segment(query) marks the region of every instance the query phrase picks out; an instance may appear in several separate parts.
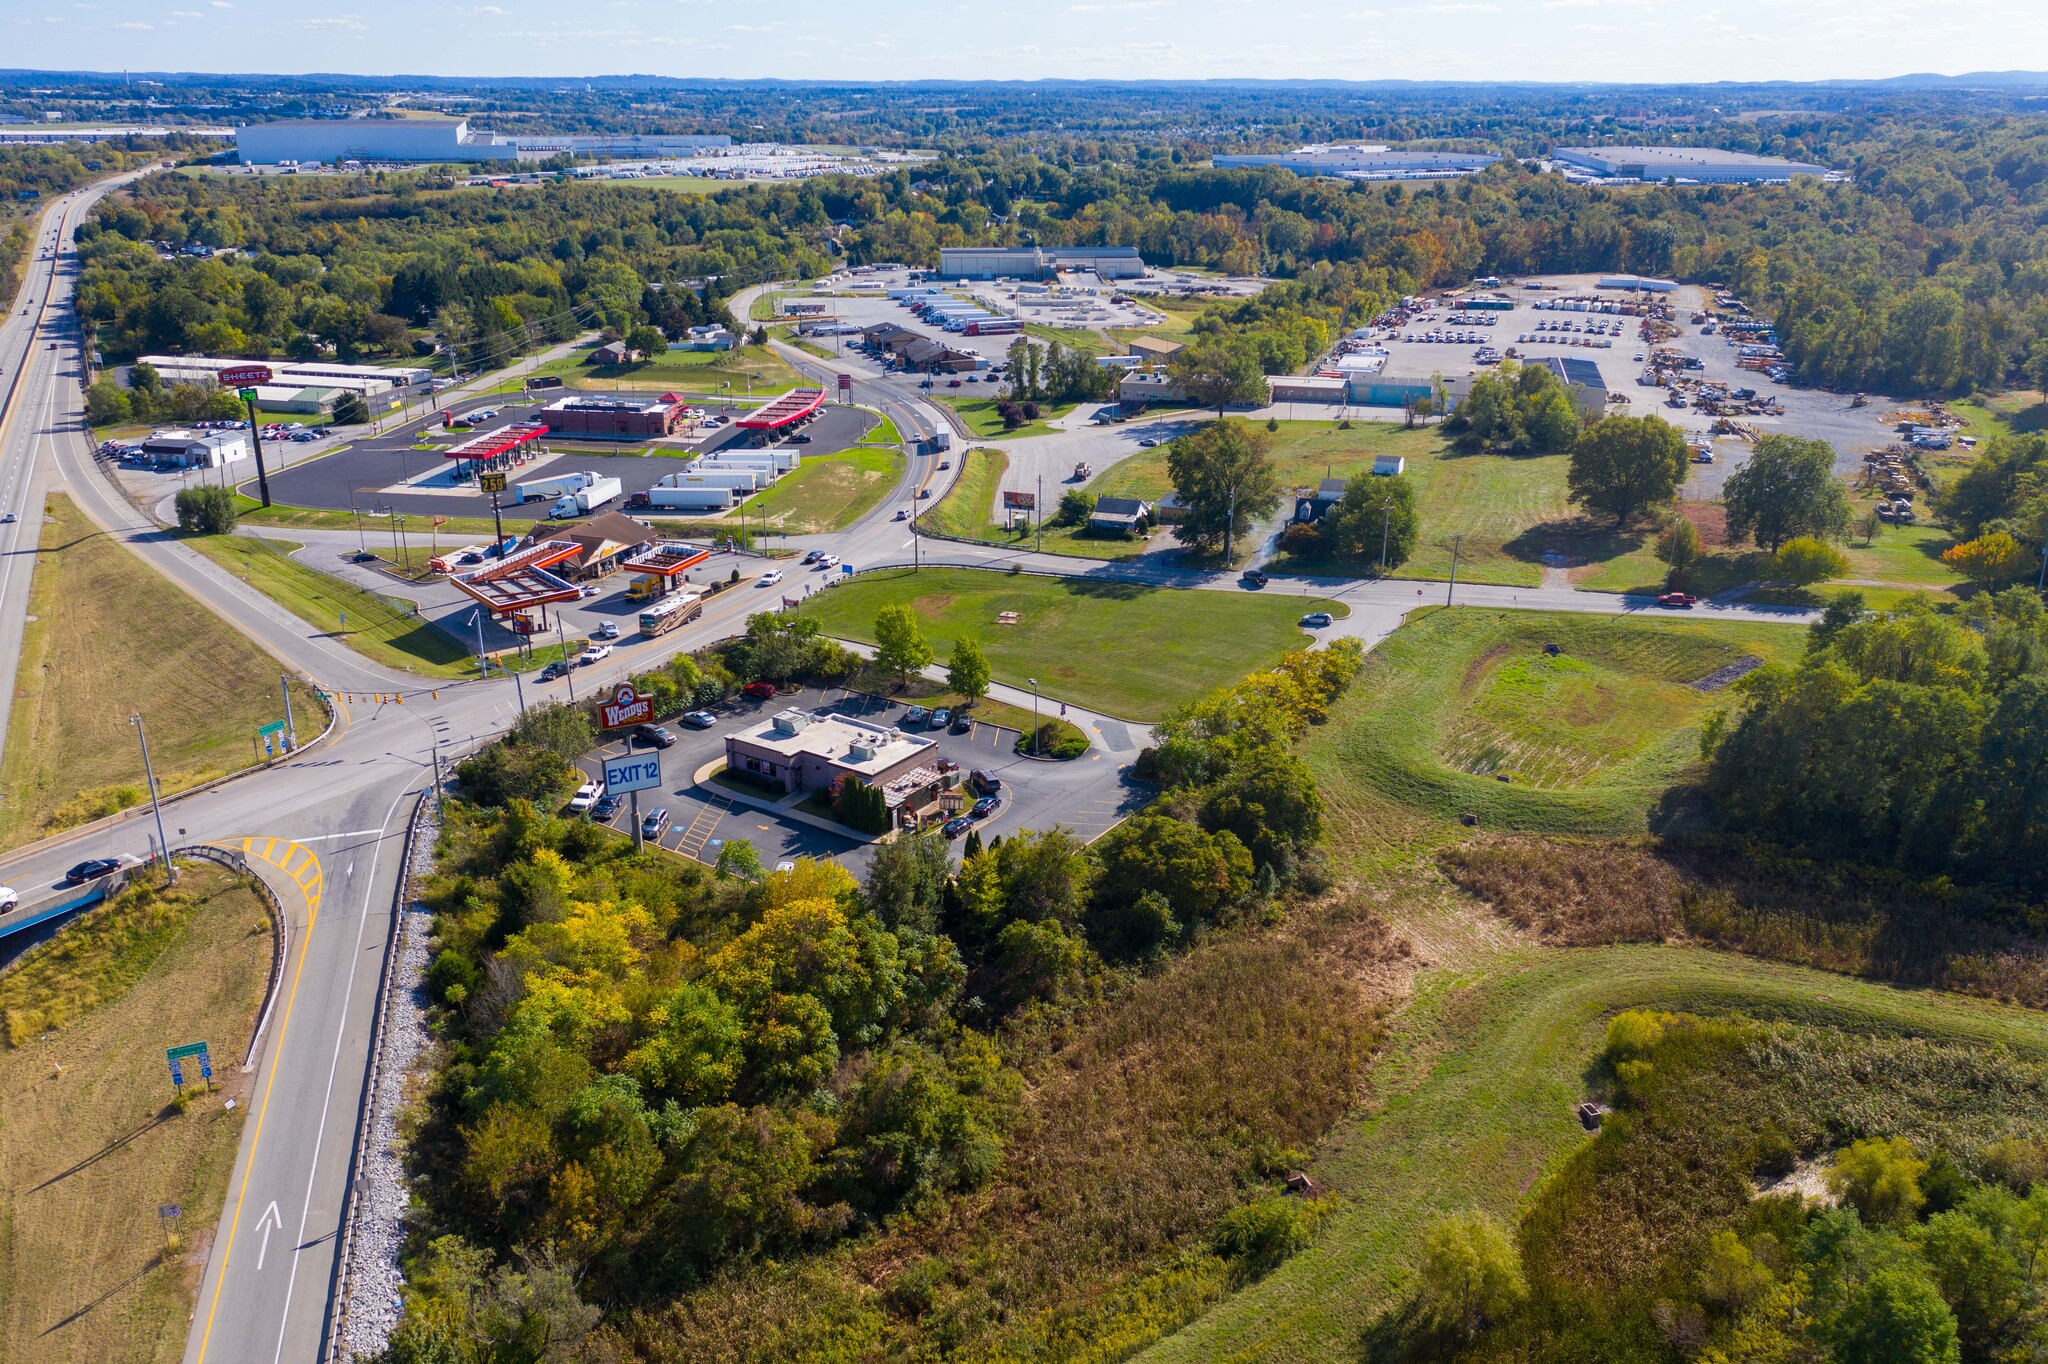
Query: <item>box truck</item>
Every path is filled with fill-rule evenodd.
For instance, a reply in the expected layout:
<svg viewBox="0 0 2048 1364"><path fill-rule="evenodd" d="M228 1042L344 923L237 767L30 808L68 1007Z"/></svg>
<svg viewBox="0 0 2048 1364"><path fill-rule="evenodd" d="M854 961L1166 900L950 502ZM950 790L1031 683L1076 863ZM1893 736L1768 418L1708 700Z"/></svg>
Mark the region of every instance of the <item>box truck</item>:
<svg viewBox="0 0 2048 1364"><path fill-rule="evenodd" d="M622 485L619 479L611 477L595 477L588 485L560 498L551 509L551 518L560 519L588 513L619 497L622 492Z"/></svg>

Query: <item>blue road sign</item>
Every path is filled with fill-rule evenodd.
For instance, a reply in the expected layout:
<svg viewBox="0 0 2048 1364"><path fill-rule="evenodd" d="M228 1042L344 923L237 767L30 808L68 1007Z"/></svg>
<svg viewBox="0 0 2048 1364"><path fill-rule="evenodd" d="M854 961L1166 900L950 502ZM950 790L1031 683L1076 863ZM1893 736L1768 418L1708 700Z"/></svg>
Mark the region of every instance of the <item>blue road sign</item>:
<svg viewBox="0 0 2048 1364"><path fill-rule="evenodd" d="M605 759L604 786L608 793L619 794L660 787L661 783L659 756L648 754Z"/></svg>
<svg viewBox="0 0 2048 1364"><path fill-rule="evenodd" d="M175 1087L182 1088L184 1081L183 1073L179 1063L174 1060L169 1063L170 1075Z"/></svg>

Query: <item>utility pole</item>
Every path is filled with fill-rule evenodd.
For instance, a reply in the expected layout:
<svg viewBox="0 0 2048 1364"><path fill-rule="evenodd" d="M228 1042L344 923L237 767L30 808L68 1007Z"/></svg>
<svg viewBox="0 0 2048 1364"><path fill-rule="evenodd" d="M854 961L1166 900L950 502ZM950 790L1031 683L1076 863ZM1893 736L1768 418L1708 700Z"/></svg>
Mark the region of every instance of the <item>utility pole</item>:
<svg viewBox="0 0 2048 1364"><path fill-rule="evenodd" d="M1039 684L1036 678L1027 679L1032 689L1033 695L1033 717L1032 748L1033 756L1038 756L1040 751L1039 700Z"/></svg>
<svg viewBox="0 0 2048 1364"><path fill-rule="evenodd" d="M1454 534L1451 538L1453 553L1446 602L1447 607L1452 604L1452 595L1455 589L1457 565L1462 543L1462 534Z"/></svg>
<svg viewBox="0 0 2048 1364"><path fill-rule="evenodd" d="M294 720L289 693L289 674L281 674L281 687L283 698L286 726L286 735L287 751L295 751L297 746Z"/></svg>
<svg viewBox="0 0 2048 1364"><path fill-rule="evenodd" d="M557 619L558 644L560 645L561 659L565 669L564 675L568 685L569 702L573 705L575 701L574 682L573 684L574 666L568 658L566 647L566 639L562 615L558 610Z"/></svg>
<svg viewBox="0 0 2048 1364"><path fill-rule="evenodd" d="M1224 560L1224 567L1227 569L1233 556L1234 546L1234 519L1235 487L1233 483L1228 492L1226 542Z"/></svg>
<svg viewBox="0 0 2048 1364"><path fill-rule="evenodd" d="M143 718L138 712L131 717L138 733L157 830L159 848L164 860L168 884L175 884L176 872L171 858L162 818L159 794L148 749Z"/></svg>
<svg viewBox="0 0 2048 1364"><path fill-rule="evenodd" d="M1038 552L1042 552L1043 508L1043 477L1041 472L1037 478L1036 491L1034 501L1034 511L1036 522L1036 542L1035 547Z"/></svg>
<svg viewBox="0 0 2048 1364"><path fill-rule="evenodd" d="M1382 553L1380 557L1380 578L1386 577L1388 548L1388 536L1390 528L1390 511L1392 498L1388 497L1382 503L1383 521L1383 536Z"/></svg>
<svg viewBox="0 0 2048 1364"><path fill-rule="evenodd" d="M472 610L469 621L476 629L476 649L480 678L488 678L488 665L481 628L481 607Z"/></svg>

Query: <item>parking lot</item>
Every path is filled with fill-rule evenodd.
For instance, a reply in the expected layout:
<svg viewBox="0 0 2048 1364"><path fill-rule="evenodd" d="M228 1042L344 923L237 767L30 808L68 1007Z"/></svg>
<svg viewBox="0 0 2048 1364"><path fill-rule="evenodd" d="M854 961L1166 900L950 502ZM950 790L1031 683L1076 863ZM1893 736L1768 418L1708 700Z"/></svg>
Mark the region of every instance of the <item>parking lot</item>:
<svg viewBox="0 0 2048 1364"><path fill-rule="evenodd" d="M752 805L717 783L694 784L691 777L704 766L725 757L725 736L790 707L902 726L909 704L864 693L806 688L766 701L738 699L713 711L718 720L710 729L696 730L673 719L662 723L676 743L659 753L663 780L660 790L639 793L642 817L658 807L668 810L669 824L657 841L661 846L709 864L731 840L749 840L765 867L802 856L835 860L862 876L871 857L872 843L850 833L838 833L782 811ZM1017 730L976 723L961 732L918 730L937 744L933 756L957 762L963 775L976 770L990 771L1003 781L999 810L979 825L983 838L1061 825L1086 841L1100 836L1153 794L1130 780L1126 764L1136 753L1106 753L1099 748L1069 762L1036 761L1014 754ZM629 752L623 736L587 757L580 765L589 780L601 782L604 758ZM605 824L631 836L631 802L624 802ZM643 745L630 751L653 752Z"/></svg>

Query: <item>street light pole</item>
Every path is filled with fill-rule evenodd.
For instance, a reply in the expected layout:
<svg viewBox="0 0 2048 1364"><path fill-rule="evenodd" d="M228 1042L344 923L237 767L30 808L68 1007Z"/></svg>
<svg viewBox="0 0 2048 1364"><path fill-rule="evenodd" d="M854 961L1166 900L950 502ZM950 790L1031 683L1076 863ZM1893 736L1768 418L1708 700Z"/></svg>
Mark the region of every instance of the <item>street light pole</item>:
<svg viewBox="0 0 2048 1364"><path fill-rule="evenodd" d="M289 674L281 674L281 687L285 714L287 751L295 751L297 747L294 721L289 692Z"/></svg>
<svg viewBox="0 0 2048 1364"><path fill-rule="evenodd" d="M566 648L566 638L562 614L558 609L557 616L557 630L562 662L565 669L564 676L567 681L570 704L575 703L575 696L573 679L574 667L569 660Z"/></svg>
<svg viewBox="0 0 2048 1364"><path fill-rule="evenodd" d="M1380 575L1383 579L1386 575L1388 547L1388 535L1390 527L1390 512L1392 498L1388 497L1382 503L1383 521L1383 536L1382 553L1380 557Z"/></svg>
<svg viewBox="0 0 2048 1364"><path fill-rule="evenodd" d="M1038 756L1040 751L1039 706L1039 684L1036 678L1029 678L1028 680L1033 692L1033 717L1032 748L1033 756Z"/></svg>
<svg viewBox="0 0 2048 1364"><path fill-rule="evenodd" d="M157 830L159 850L163 858L167 876L167 884L175 884L176 876L175 867L170 856L161 810L160 799L147 744L146 733L143 719L138 712L131 717L138 733Z"/></svg>

